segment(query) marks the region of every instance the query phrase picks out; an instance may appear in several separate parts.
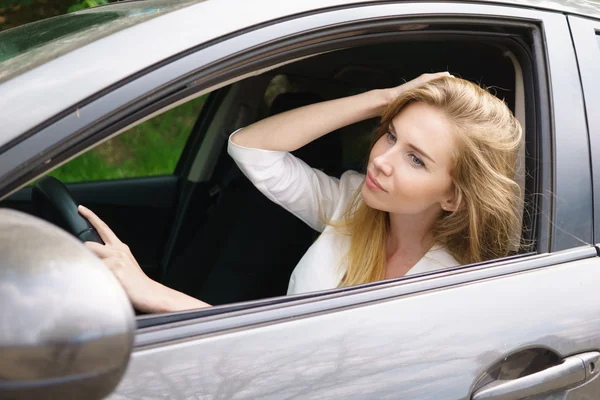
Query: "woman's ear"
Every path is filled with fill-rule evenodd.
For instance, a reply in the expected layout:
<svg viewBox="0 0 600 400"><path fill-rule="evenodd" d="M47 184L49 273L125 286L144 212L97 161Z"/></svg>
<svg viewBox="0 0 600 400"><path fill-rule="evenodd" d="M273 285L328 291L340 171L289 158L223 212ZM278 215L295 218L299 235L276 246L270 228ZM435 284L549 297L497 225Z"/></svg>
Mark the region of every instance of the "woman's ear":
<svg viewBox="0 0 600 400"><path fill-rule="evenodd" d="M442 201L440 205L444 211L452 212L456 212L459 209L462 202L462 196L459 190L454 190L453 196L446 199Z"/></svg>
<svg viewBox="0 0 600 400"><path fill-rule="evenodd" d="M442 201L441 206L444 211L453 212L457 211L459 207L459 205L453 199L451 200Z"/></svg>

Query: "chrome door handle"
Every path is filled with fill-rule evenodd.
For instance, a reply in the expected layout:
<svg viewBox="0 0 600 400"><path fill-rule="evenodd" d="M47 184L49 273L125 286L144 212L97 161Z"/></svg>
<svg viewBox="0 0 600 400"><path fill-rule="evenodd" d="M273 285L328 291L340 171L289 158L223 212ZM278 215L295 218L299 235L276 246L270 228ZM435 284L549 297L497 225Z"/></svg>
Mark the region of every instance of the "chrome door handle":
<svg viewBox="0 0 600 400"><path fill-rule="evenodd" d="M589 380L597 374L600 367L597 362L600 358L600 352L589 352L565 358L562 363L539 372L520 378L512 380L496 381L485 386L476 391L472 396L472 400L516 400L525 398L575 386Z"/></svg>

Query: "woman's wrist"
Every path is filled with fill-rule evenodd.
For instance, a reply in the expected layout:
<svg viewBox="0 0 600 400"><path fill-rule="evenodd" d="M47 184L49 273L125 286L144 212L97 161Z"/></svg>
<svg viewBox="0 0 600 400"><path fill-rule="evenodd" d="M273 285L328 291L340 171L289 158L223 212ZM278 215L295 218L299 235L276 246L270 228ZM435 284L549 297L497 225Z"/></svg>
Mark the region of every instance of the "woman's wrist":
<svg viewBox="0 0 600 400"><path fill-rule="evenodd" d="M388 89L377 89L364 93L369 96L369 103L373 105L370 117L373 118L382 116L389 104L394 100L392 91Z"/></svg>
<svg viewBox="0 0 600 400"><path fill-rule="evenodd" d="M162 313L173 312L206 307L209 307L210 305L192 297L163 285L155 281L151 281L149 294L147 297L148 301L135 307L141 311L155 313Z"/></svg>

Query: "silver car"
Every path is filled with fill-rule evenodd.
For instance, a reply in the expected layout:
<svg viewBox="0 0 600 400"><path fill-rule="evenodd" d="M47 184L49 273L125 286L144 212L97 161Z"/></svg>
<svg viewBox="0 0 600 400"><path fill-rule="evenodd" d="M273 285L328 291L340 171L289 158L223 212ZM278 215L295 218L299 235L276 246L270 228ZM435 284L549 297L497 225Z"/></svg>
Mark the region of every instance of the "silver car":
<svg viewBox="0 0 600 400"><path fill-rule="evenodd" d="M600 399L600 261L596 244L600 230L600 132L600 2L592 0L390 1L145 0L120 2L34 23L0 33L0 398L5 399L443 399ZM225 152L227 137L233 131L269 115L309 103L396 84L425 72L441 70L481 83L505 100L527 132L516 167L522 191L522 246L507 258L347 288L286 296L287 279L299 258L315 238L315 232L256 192ZM215 305L208 309L150 315L135 313L117 280L81 243L95 234L74 209L79 202L94 210L131 249L145 272L156 280ZM340 129L327 141L305 147L297 156L331 175L362 166L374 120ZM58 173L70 170L80 175L71 181ZM146 139L152 134L164 139L158 147ZM135 170L134 166L143 161L155 169ZM186 132L168 137L176 125ZM112 166L106 174L99 165ZM167 114L184 109L187 114Z"/></svg>

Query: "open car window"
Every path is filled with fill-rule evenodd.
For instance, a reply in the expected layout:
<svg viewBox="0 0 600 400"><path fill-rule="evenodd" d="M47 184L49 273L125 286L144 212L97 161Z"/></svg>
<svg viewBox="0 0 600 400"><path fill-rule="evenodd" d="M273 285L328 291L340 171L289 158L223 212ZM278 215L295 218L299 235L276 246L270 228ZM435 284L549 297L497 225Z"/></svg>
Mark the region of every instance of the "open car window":
<svg viewBox="0 0 600 400"><path fill-rule="evenodd" d="M529 245L521 249L515 248L512 257L535 254L533 221L529 217L532 213L525 211L526 198L531 203L535 182L527 171L535 167L535 158L525 156L535 145L535 120L532 109L525 101L534 94L525 90L531 83L529 59L516 47L468 41L432 41L415 43L411 41L355 47L304 59L235 83L235 90L245 101L260 104L242 125L247 124L306 103L332 99L380 87L385 87L417 75L427 64L433 70L444 65L464 78L479 82L505 101L528 133L520 149L517 170L523 196L520 212L523 217L523 230L514 234L524 237ZM174 257L166 273L165 284L191 294L208 302L232 310L246 307L230 305L248 300L271 299L260 301L262 305L286 300L284 296L291 271L318 234L264 198L252 186L225 152L226 141L221 141L221 147L212 150L221 152L212 184L218 189L219 201L208 216L207 223L191 239L187 234L188 248ZM337 149L327 148L328 157L322 156L323 146L297 154L311 166L334 176L348 169L363 171L372 132L378 121L369 120L340 129ZM396 61L388 57L395 52L416 61L395 69ZM214 264L210 267L194 262L200 253ZM482 54L478 64L469 59L468 54ZM235 129L225 123L226 130L220 134L225 137ZM200 311L204 315L218 313L218 309ZM152 324L152 317L143 317L143 325ZM240 110L236 106L228 110L234 116ZM209 249L219 246L219 255ZM300 298L309 298L317 294L306 294ZM371 60L371 66L365 66L365 59ZM205 147L197 154L207 154Z"/></svg>
<svg viewBox="0 0 600 400"><path fill-rule="evenodd" d="M285 295L291 272L317 234L296 218L269 201L256 190L224 151L225 141L220 147L211 149L220 153L211 187L218 188L218 201L207 215L205 222L194 231L185 231L186 245L177 249L166 271L164 283L215 305L222 305L232 310L241 307L228 305L245 301L274 298ZM491 45L460 42L453 43L432 41L428 43L399 43L365 46L329 53L289 64L259 76L235 82L235 93L246 101L260 104L246 124L310 102L326 100L361 92L374 87L383 87L401 79L403 73L409 77L419 73L420 65L406 66L403 71L394 72L385 56L397 48L404 54L419 53L422 58L433 57L421 61L422 65L448 64L451 71L460 70L463 77L475 80L475 76L485 74L480 81L483 85L498 87L494 92L504 100L526 127L525 86L521 63L516 55ZM348 169L363 171L372 132L377 124L377 120L369 120L346 127L330 135L339 135L339 140L327 145L338 147L306 146L305 152L299 151L297 156L313 167L334 176ZM518 169L521 175L518 179L524 194L535 182L525 182L526 169L532 167L532 161L525 158L525 140L521 149ZM486 54L481 65L468 65L463 61L468 53ZM353 60L364 60L368 53L375 65L368 68L352 66ZM514 256L532 253L534 246L523 249L514 249ZM530 234L531 226L528 220L524 225L523 233ZM217 313L218 309L202 311L208 315ZM235 115L237 108L233 107L225 113ZM143 317L144 324L151 323L152 318ZM206 154L207 150L200 148L197 154ZM260 83L262 90L255 90ZM226 137L230 130L221 134Z"/></svg>

